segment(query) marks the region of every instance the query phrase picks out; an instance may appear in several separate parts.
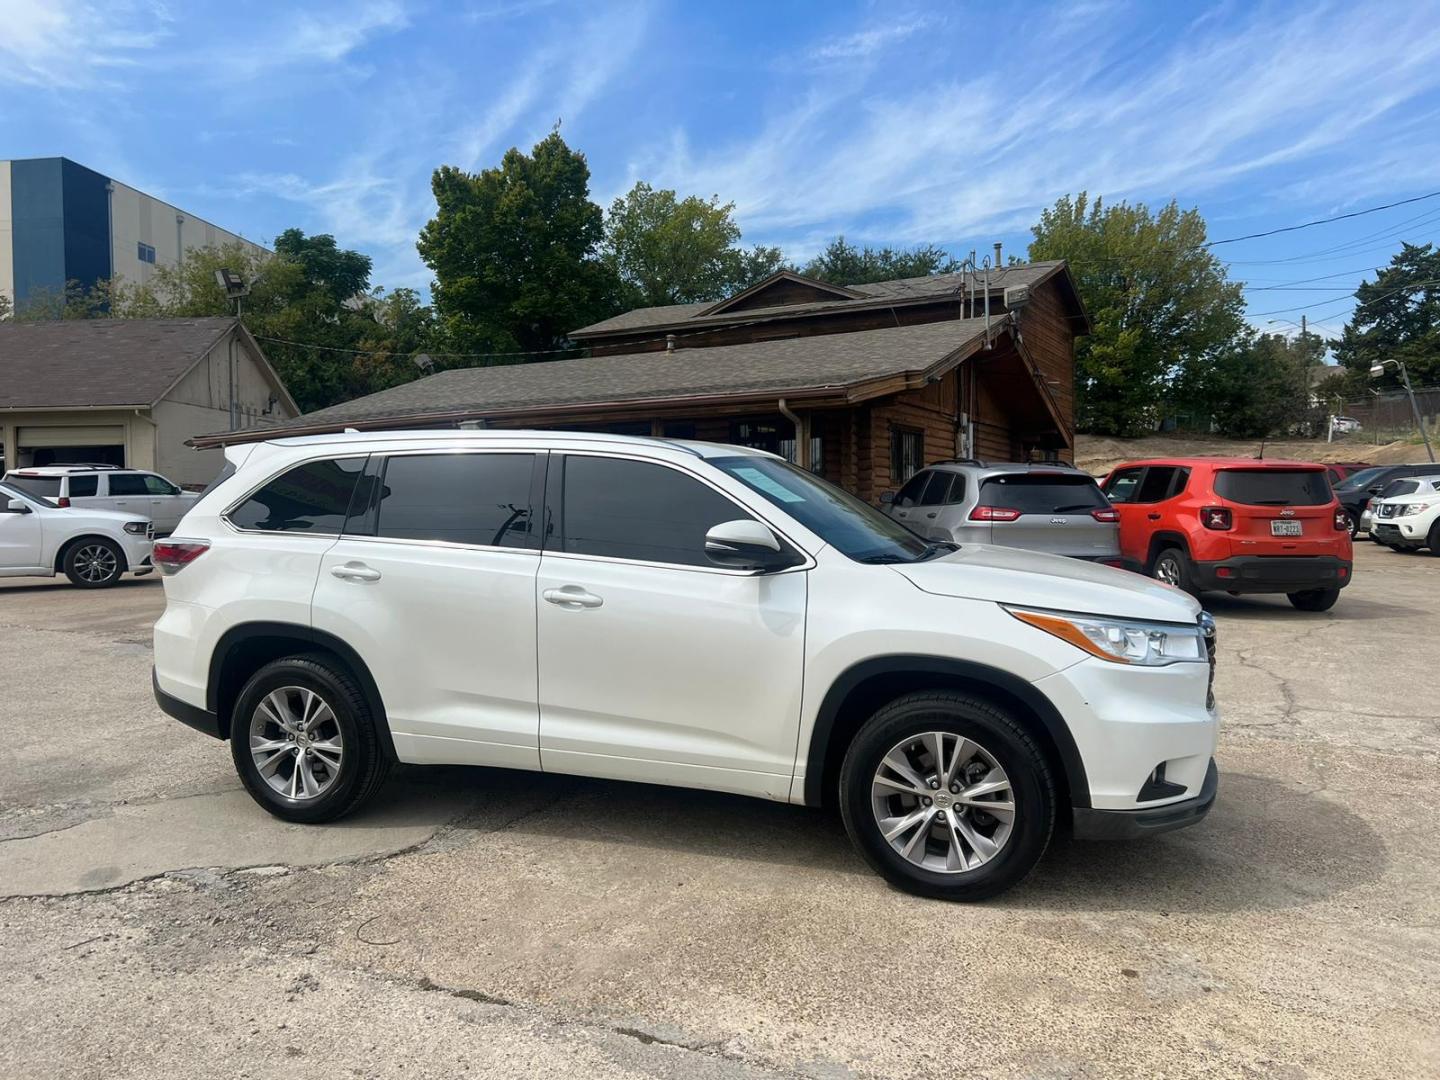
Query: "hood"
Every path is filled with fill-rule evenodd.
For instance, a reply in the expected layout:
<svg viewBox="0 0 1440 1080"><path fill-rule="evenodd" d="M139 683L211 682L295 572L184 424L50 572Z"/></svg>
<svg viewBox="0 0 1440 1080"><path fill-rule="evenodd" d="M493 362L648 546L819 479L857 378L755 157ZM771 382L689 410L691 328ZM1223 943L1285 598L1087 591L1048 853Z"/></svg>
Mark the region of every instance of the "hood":
<svg viewBox="0 0 1440 1080"><path fill-rule="evenodd" d="M1097 615L1192 624L1202 609L1197 601L1184 592L1141 575L1076 559L992 545L965 544L955 553L918 563L891 566L920 590L934 594L1023 606Z"/></svg>

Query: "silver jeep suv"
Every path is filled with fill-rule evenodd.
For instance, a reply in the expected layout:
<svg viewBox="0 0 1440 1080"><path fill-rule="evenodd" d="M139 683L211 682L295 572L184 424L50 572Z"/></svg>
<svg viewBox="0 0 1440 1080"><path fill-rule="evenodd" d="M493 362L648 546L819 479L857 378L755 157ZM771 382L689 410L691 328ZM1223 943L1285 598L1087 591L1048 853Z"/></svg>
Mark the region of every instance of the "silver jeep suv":
<svg viewBox="0 0 1440 1080"><path fill-rule="evenodd" d="M1065 462L1023 463L988 463L974 458L933 464L916 474L897 493L887 492L880 497L885 512L925 538L1000 545L1120 565L1118 516L1092 476Z"/></svg>

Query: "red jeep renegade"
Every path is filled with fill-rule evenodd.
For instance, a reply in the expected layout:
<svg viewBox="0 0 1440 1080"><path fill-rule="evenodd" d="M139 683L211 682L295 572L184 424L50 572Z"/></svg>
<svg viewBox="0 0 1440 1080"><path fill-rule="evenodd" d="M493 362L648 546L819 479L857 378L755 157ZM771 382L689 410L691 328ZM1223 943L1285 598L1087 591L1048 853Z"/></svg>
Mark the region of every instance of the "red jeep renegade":
<svg viewBox="0 0 1440 1080"><path fill-rule="evenodd" d="M1209 459L1163 459L1129 463L1114 468L1101 486L1120 515L1120 546L1123 565L1192 593L1220 589L1232 594L1285 592L1296 609L1319 612L1331 608L1352 574L1352 547L1346 515L1333 494L1324 465L1292 462L1213 458Z"/></svg>

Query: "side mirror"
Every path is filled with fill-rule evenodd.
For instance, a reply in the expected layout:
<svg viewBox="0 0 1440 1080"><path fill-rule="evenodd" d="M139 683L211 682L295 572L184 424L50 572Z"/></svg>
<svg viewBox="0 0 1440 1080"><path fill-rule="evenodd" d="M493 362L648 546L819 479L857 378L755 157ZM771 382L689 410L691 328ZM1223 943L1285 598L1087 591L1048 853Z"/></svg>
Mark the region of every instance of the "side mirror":
<svg viewBox="0 0 1440 1080"><path fill-rule="evenodd" d="M885 491L880 494L879 499L880 503L887 505L895 503L896 492L892 491Z"/></svg>
<svg viewBox="0 0 1440 1080"><path fill-rule="evenodd" d="M31 507L22 500L12 498L7 501L5 509L6 513L23 514L28 514L32 512Z"/></svg>
<svg viewBox="0 0 1440 1080"><path fill-rule="evenodd" d="M761 571L779 569L794 563L783 549L777 537L769 528L757 521L738 519L717 524L706 533L705 550L710 562L726 567Z"/></svg>

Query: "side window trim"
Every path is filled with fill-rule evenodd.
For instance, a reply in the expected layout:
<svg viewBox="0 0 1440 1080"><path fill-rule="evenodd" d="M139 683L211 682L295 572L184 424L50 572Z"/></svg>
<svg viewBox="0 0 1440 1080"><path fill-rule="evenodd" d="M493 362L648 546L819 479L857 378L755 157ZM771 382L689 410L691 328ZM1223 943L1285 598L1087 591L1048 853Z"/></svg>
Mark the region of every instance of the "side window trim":
<svg viewBox="0 0 1440 1080"><path fill-rule="evenodd" d="M803 571L813 568L814 562L810 555L767 516L747 506L708 478L669 461L630 454L582 450L551 450L544 484L543 541L542 553L546 556L571 560L592 561L733 576L755 576L753 571L706 565L669 562L561 551L564 521L563 493L566 464L571 457L591 457L634 462L666 468L705 486L734 506L740 515L765 523L798 558L797 566L776 573Z"/></svg>

